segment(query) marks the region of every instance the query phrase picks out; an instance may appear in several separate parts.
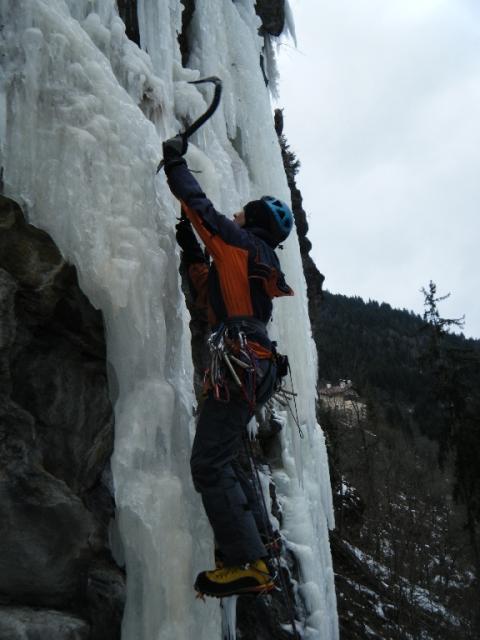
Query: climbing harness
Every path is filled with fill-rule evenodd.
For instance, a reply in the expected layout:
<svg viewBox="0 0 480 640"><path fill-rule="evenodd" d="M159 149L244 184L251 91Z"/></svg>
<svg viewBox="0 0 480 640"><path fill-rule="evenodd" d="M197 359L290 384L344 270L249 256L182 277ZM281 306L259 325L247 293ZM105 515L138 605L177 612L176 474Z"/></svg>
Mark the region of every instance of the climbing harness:
<svg viewBox="0 0 480 640"><path fill-rule="evenodd" d="M207 342L211 357L210 366L205 373L204 383L206 388L211 388L216 400L226 402L230 401L230 393L227 375L227 371L249 405L252 415L256 410L257 357L249 345L245 333L236 326L233 336L231 334L232 328L222 323L218 329L211 335ZM276 343L272 341L272 358L277 368L277 378L276 387L271 399L266 403L271 405L272 400L276 400L282 407L288 410L297 428L300 438L304 439L304 434L300 425L296 400L297 394L293 389L293 382L291 369L288 361L288 357L278 353L276 349ZM283 380L289 373L291 389L285 388ZM243 374L241 378L235 367L239 367Z"/></svg>
<svg viewBox="0 0 480 640"><path fill-rule="evenodd" d="M184 131L177 134L182 137L185 142L214 114L220 102L222 90L222 82L217 76L211 76L206 78L188 82L190 84L214 83L215 87L213 100L207 110ZM162 159L158 165L156 173L158 173L164 167L164 160Z"/></svg>

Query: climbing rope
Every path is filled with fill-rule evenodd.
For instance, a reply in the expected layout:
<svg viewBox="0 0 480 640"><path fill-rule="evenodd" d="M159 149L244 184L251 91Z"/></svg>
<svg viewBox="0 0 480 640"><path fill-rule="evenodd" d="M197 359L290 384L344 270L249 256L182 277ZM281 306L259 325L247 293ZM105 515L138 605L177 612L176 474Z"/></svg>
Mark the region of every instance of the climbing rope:
<svg viewBox="0 0 480 640"><path fill-rule="evenodd" d="M297 394L293 389L293 380L290 366L288 363L288 371L290 378L291 389L286 389L283 385L283 381L267 404L272 405L273 401L275 400L284 408L288 410L297 428L300 438L304 440L304 434L300 424L296 400ZM293 401L293 410L291 405Z"/></svg>
<svg viewBox="0 0 480 640"><path fill-rule="evenodd" d="M281 562L281 553L280 546L276 544L276 540L269 516L264 494L261 483L260 474L255 459L251 441L245 434L244 441L247 456L249 460L252 477L252 482L257 502L261 510L268 542L267 546L273 558L276 573L281 581L281 588L284 598L290 623L295 640L301 640L301 636L297 628L294 612L295 610L282 569Z"/></svg>
<svg viewBox="0 0 480 640"><path fill-rule="evenodd" d="M245 334L238 330L232 338L229 334L228 329L223 324L207 339L211 358L210 365L206 372L206 377L213 390L214 395L217 400L228 402L230 395L226 374L227 370L249 404L252 415L254 414L256 398L255 399L257 359L249 345ZM245 433L243 438L247 457L249 461L255 497L263 520L267 539L267 547L270 551L275 571L279 578L292 630L295 640L301 640L301 636L297 628L294 611L294 605L289 593L281 562L281 550L272 528L264 495L262 488L259 470L255 460L251 441ZM304 437L300 425L296 400L297 395L293 390L293 383L291 369L288 365L292 390L287 389L282 385L276 390L275 396L283 406L288 408L298 429L300 437ZM240 368L243 373L244 382L240 379L235 366ZM293 400L294 410L290 407Z"/></svg>

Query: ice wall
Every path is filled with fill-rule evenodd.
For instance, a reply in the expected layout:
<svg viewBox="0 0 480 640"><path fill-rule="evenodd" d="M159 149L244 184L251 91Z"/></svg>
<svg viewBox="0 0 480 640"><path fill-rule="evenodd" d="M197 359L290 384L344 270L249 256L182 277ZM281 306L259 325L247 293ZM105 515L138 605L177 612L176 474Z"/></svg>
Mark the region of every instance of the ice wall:
<svg viewBox="0 0 480 640"><path fill-rule="evenodd" d="M205 109L209 88L194 88L185 81L214 73L224 80L223 102L214 117L195 135L187 157L191 167L202 171L198 178L220 211L231 213L248 200L270 192L287 201L289 194L273 124L270 101L259 65L261 41L253 0L198 0L190 29L191 54L188 69L182 68L177 39L183 6L179 0L137 0L142 51L126 37L113 0L2 0L0 6L2 67L0 71L0 150L5 194L21 204L30 222L49 232L66 257L77 267L82 289L105 316L110 377L116 417L116 436L113 466L118 517L111 538L119 561L125 559L127 570L127 603L123 628L123 640L219 639L221 635L218 603L196 603L191 585L196 572L212 565L212 537L190 479L188 460L193 430L192 369L187 318L177 272L178 261L173 229L178 207L169 192L163 175L155 176L162 139L179 131L182 123ZM331 496L323 435L315 420L315 352L310 333L305 288L297 239L291 237L280 259L297 298L276 301L271 333L291 359L304 440L291 423L283 430L283 467L274 474L284 512L284 534L301 565L300 593L308 611L304 632L306 638L332 640L338 636L335 599L326 525L332 524Z"/></svg>

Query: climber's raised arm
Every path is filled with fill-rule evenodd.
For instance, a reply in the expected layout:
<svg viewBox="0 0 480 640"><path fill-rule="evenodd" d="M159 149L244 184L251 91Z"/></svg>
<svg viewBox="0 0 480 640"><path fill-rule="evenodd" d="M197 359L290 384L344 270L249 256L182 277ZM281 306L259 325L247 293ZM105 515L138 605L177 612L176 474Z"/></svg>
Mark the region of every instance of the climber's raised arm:
<svg viewBox="0 0 480 640"><path fill-rule="evenodd" d="M186 161L182 156L186 149L181 138L177 136L163 143L164 167L169 186L172 192L181 202L184 211L214 259L218 256L218 240L222 239L226 243L234 246L246 248L251 244L248 234L236 223L217 211L202 189L197 181L188 168Z"/></svg>

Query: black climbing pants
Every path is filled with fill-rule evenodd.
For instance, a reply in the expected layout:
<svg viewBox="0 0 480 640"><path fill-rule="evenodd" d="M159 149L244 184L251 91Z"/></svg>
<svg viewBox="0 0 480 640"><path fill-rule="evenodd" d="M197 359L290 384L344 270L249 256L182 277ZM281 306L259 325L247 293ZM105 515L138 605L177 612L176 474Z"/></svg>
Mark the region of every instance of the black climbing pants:
<svg viewBox="0 0 480 640"><path fill-rule="evenodd" d="M253 487L239 466L236 460L248 422L252 416L251 409L244 397L233 387L233 381L230 385L231 395L229 402L217 401L211 393L204 403L198 420L191 458L191 469L194 486L200 494L218 546L224 556L226 566L247 563L267 555L259 530L263 530L261 512ZM272 393L276 377L276 366L269 360L260 360L258 363L260 370L257 376L257 407L268 400Z"/></svg>

